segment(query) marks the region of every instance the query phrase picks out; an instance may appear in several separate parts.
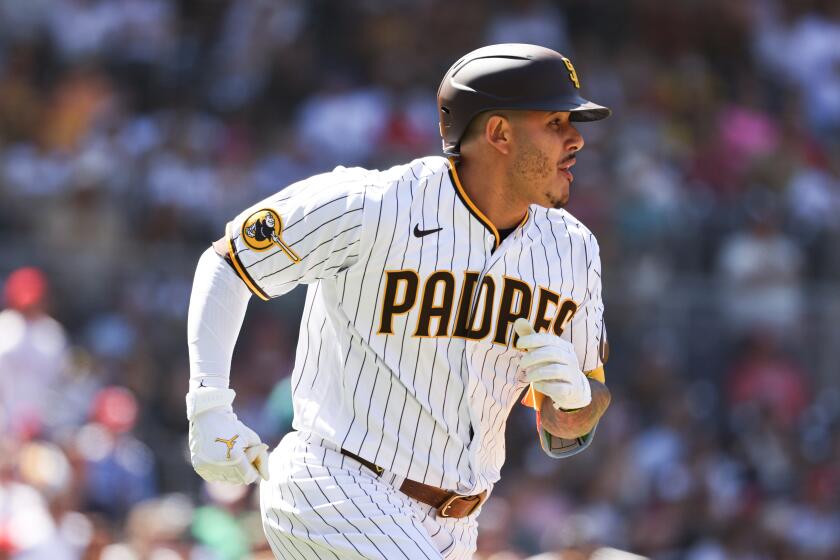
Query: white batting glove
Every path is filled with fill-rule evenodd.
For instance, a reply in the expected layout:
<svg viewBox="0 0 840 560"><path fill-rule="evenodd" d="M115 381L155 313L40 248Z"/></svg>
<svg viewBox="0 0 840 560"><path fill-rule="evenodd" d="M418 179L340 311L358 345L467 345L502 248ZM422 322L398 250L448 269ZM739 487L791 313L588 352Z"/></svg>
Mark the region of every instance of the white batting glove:
<svg viewBox="0 0 840 560"><path fill-rule="evenodd" d="M187 393L186 398L189 427L189 444L192 465L197 473L207 481L216 481L237 484L250 484L261 478L268 480L268 446L262 443L256 433L241 422L233 412L231 405L236 393L231 389L222 389L210 387L201 387Z"/></svg>
<svg viewBox="0 0 840 560"><path fill-rule="evenodd" d="M532 384L535 390L551 398L556 409L571 410L585 407L591 403L591 388L588 379L581 370L574 348L570 343L553 334L535 332L532 325L525 318L518 318L514 324L514 330L519 337L517 347L526 351L520 363L520 367L525 370L525 380Z"/></svg>

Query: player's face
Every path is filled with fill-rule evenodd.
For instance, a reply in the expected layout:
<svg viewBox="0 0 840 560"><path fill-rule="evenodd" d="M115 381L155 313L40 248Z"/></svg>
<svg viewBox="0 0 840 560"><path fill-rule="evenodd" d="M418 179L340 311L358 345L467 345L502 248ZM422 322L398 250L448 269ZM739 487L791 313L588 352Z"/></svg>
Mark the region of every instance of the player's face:
<svg viewBox="0 0 840 560"><path fill-rule="evenodd" d="M529 204L536 204L544 207L561 208L568 202L570 186L574 178L570 169L575 163L575 155L584 145L583 138L570 121L568 112L520 111L512 121L514 134L514 138L510 171L512 184L519 195L527 198Z"/></svg>

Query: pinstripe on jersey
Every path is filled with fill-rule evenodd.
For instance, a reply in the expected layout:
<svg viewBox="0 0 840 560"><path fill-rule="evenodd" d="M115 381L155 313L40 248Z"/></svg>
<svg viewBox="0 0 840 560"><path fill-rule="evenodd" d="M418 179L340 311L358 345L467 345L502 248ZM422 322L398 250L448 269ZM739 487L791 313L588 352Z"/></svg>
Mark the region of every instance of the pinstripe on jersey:
<svg viewBox="0 0 840 560"><path fill-rule="evenodd" d="M235 266L254 293L264 299L280 296L301 283L309 284L293 375L294 428L319 435L401 476L470 495L490 488L497 481L504 458L504 426L510 411L525 387L518 367L520 354L511 344L513 319L524 315L541 330L552 329L573 344L584 372L602 367L599 346L604 332L598 245L592 233L566 211L531 206L523 222L504 241L468 199L450 162L441 157L428 157L383 171L341 168L297 183L250 208L228 224L229 241ZM262 250L250 248L242 225L263 209L275 212L282 222L279 238L301 261L295 264L279 241Z"/></svg>

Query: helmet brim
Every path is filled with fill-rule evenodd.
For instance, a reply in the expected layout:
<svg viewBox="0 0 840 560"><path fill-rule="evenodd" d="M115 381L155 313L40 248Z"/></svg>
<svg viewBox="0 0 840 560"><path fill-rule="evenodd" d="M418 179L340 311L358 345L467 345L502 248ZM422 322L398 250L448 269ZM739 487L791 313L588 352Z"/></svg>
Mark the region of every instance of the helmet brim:
<svg viewBox="0 0 840 560"><path fill-rule="evenodd" d="M525 100L512 106L511 109L554 111L570 112L570 120L577 122L595 121L605 119L611 115L611 110L606 107L579 96L570 97L564 96L565 97L542 100Z"/></svg>
<svg viewBox="0 0 840 560"><path fill-rule="evenodd" d="M612 111L608 108L589 101L587 101L576 108L570 110L570 120L576 122L586 122L602 120L610 116Z"/></svg>

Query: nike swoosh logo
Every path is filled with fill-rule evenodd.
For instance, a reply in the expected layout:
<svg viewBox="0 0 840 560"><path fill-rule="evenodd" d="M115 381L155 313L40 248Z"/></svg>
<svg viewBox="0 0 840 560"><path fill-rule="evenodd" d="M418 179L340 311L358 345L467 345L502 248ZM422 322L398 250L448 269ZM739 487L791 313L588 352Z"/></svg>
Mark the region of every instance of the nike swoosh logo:
<svg viewBox="0 0 840 560"><path fill-rule="evenodd" d="M413 230L414 236L420 238L440 231L444 228L440 227L436 229L426 230L419 230L419 224L417 224Z"/></svg>

